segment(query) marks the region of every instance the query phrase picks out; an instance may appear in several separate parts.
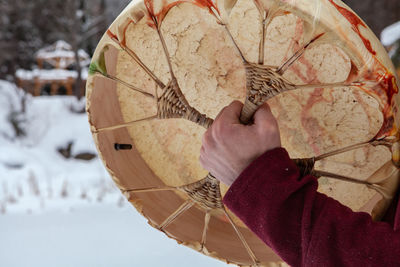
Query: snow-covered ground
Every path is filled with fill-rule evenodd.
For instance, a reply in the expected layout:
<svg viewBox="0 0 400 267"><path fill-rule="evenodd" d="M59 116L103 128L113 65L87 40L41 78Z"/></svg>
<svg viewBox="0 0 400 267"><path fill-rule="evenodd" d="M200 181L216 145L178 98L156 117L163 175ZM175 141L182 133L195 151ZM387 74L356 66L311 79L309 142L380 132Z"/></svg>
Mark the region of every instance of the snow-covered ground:
<svg viewBox="0 0 400 267"><path fill-rule="evenodd" d="M8 83L0 82L0 89L0 189L0 213L39 213L50 210L69 209L71 205L99 202L121 204L121 196L114 187L100 160L96 159L89 161L74 159L73 156L84 152L96 153L96 149L92 140L85 112L80 114L71 112L71 107L78 104L74 97L58 96L28 97L26 101L26 115L20 115L22 121L21 126L26 132L26 137L15 138L11 125L8 121L10 110L19 111L18 90ZM66 159L56 150L66 149L69 143L72 143L71 152L71 158Z"/></svg>
<svg viewBox="0 0 400 267"><path fill-rule="evenodd" d="M92 267L157 267L221 267L229 265L205 256L186 247L179 245L174 241L149 226L144 219L130 206L119 207L115 205L102 203L86 206L78 205L67 212L60 210L54 210L35 215L29 214L12 214L0 216L1 237L0 242L0 266L11 267Z"/></svg>
<svg viewBox="0 0 400 267"><path fill-rule="evenodd" d="M72 97L59 96L47 97L27 97L25 114L19 114L21 107L21 92L12 84L0 80L0 266L14 267L35 266L72 266L76 267L101 266L227 266L226 264L210 258L178 244L150 226L146 222L122 196L116 188L98 158L88 161L74 159L76 155L83 153L96 153L85 113L79 114L70 111L83 103L79 103ZM20 126L26 133L25 137L15 138L15 131L10 122L10 117L20 122ZM69 159L64 157L56 150L67 148L72 143Z"/></svg>
<svg viewBox="0 0 400 267"><path fill-rule="evenodd" d="M400 60L400 21L386 27L381 33L381 41L384 46L388 49L388 53L396 67L398 69L400 68L399 64Z"/></svg>
<svg viewBox="0 0 400 267"><path fill-rule="evenodd" d="M400 21L397 22L385 28L381 33L381 41L384 46L388 46L392 45L397 41L400 39Z"/></svg>

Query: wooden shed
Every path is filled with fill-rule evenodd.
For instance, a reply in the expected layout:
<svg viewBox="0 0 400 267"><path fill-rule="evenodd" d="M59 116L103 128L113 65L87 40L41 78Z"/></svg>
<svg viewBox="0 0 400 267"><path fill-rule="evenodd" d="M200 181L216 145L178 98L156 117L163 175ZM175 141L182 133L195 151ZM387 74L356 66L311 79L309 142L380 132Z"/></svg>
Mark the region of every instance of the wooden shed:
<svg viewBox="0 0 400 267"><path fill-rule="evenodd" d="M37 51L35 55L37 63L37 68L30 70L20 69L16 71L16 82L18 86L35 96L44 95L55 95L60 94L73 95L73 89L77 80L78 74L76 70L76 65L75 54L70 44L64 41L60 40L53 44ZM79 60L82 70L81 75L82 81L81 86L82 95L84 95L85 86L87 77L87 67L90 63L90 57L84 50L80 49L78 52Z"/></svg>

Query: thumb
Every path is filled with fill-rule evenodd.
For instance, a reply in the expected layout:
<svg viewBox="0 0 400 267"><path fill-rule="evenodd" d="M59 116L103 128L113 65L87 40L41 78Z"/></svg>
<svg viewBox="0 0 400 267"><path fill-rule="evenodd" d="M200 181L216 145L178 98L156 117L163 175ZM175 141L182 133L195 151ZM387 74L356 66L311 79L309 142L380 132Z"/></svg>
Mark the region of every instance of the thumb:
<svg viewBox="0 0 400 267"><path fill-rule="evenodd" d="M266 102L260 106L254 115L254 125L258 128L264 128L269 127L272 125L277 125L277 122L271 111L271 110L268 104Z"/></svg>
<svg viewBox="0 0 400 267"><path fill-rule="evenodd" d="M235 100L229 105L223 109L217 117L216 120L219 119L231 124L240 124L239 118L240 116L241 111L243 107L243 104L239 101Z"/></svg>

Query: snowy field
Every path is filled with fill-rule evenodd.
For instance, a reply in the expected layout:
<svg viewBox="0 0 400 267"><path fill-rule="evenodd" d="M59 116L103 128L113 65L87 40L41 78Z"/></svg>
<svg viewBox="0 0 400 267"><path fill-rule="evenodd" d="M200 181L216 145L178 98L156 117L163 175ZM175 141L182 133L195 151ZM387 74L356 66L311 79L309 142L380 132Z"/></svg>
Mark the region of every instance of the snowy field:
<svg viewBox="0 0 400 267"><path fill-rule="evenodd" d="M0 244L0 266L11 267L38 266L43 267L72 266L76 267L103 266L200 266L227 266L227 264L210 258L178 244L147 224L146 220L136 212L117 190L100 161L97 157L89 161L80 159L83 155L97 154L90 132L86 114L71 112L84 106L72 97L58 96L26 97L26 112L21 113L21 92L14 85L0 80ZM18 122L19 128L25 132L24 136L16 137L11 121Z"/></svg>

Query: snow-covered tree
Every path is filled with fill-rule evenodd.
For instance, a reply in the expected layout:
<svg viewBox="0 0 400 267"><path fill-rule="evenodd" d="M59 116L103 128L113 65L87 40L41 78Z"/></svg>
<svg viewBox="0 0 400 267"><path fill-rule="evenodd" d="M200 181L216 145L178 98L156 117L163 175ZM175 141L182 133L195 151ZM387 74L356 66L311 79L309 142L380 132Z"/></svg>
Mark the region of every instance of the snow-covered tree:
<svg viewBox="0 0 400 267"><path fill-rule="evenodd" d="M58 40L64 40L72 45L73 50L77 53L81 48L92 54L99 40L108 26L121 11L130 1L128 0L37 0L33 1L29 0L0 0L0 48L2 52L0 55L0 79L11 79L17 69L22 68L30 68L34 63L34 53L44 46L51 44ZM75 93L77 97L81 97L80 89L81 77L78 77ZM80 73L81 64L75 64L75 69Z"/></svg>

